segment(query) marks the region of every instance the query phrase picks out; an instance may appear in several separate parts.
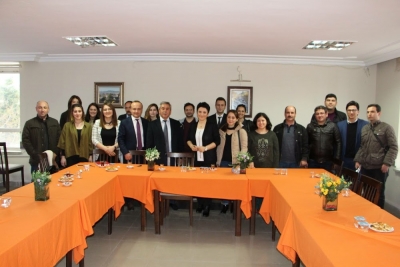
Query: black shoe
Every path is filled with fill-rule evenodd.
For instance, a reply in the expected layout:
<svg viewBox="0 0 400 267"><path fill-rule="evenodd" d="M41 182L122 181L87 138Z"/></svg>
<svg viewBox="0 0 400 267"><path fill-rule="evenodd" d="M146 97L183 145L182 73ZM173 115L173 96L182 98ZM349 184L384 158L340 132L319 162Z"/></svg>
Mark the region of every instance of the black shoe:
<svg viewBox="0 0 400 267"><path fill-rule="evenodd" d="M226 214L226 213L228 209L228 205L222 205L222 208L220 213Z"/></svg>
<svg viewBox="0 0 400 267"><path fill-rule="evenodd" d="M174 210L178 210L179 209L178 205L174 203L170 203L169 206Z"/></svg>
<svg viewBox="0 0 400 267"><path fill-rule="evenodd" d="M205 217L208 217L210 212L210 207L208 206L206 206L203 211L203 214L201 214Z"/></svg>
<svg viewBox="0 0 400 267"><path fill-rule="evenodd" d="M203 206L201 205L199 205L196 210L197 213L201 213L203 210Z"/></svg>

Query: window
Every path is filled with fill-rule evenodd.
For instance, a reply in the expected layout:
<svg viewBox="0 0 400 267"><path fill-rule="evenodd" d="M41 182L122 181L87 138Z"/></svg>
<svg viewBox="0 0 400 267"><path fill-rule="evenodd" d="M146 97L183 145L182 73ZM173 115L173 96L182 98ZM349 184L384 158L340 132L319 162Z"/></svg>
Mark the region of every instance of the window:
<svg viewBox="0 0 400 267"><path fill-rule="evenodd" d="M19 148L20 144L21 136L20 131L20 74L16 72L0 72L0 142L7 142L7 147L14 148Z"/></svg>

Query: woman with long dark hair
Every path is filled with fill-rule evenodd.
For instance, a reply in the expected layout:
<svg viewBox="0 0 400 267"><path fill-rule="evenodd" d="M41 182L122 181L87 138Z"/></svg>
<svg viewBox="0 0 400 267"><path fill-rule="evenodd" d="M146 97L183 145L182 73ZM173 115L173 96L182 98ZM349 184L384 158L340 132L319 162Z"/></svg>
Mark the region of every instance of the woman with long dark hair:
<svg viewBox="0 0 400 267"><path fill-rule="evenodd" d="M155 120L159 117L158 112L159 109L157 105L158 104L152 103L147 108L145 112L145 119L149 121L151 121Z"/></svg>
<svg viewBox="0 0 400 267"><path fill-rule="evenodd" d="M71 113L71 106L75 104L80 104L82 107L82 101L80 97L76 95L73 95L69 98L68 103L68 109L60 115L60 126L61 130L62 130L65 123L70 121L72 120Z"/></svg>
<svg viewBox="0 0 400 267"><path fill-rule="evenodd" d="M99 106L95 103L92 103L88 106L85 117L85 121L90 123L93 125L96 120L100 118L100 114L101 114Z"/></svg>

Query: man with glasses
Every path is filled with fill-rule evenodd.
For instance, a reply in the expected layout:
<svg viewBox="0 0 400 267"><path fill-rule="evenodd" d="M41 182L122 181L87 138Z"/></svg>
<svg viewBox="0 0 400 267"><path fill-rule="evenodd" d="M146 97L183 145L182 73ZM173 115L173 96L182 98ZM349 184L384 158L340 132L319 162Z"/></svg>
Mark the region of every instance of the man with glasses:
<svg viewBox="0 0 400 267"><path fill-rule="evenodd" d="M344 167L355 171L354 158L360 146L361 142L361 130L368 122L364 120L358 118L359 112L359 104L355 101L350 101L346 106L347 120L341 121L337 123L340 133L342 142L341 157L344 163Z"/></svg>

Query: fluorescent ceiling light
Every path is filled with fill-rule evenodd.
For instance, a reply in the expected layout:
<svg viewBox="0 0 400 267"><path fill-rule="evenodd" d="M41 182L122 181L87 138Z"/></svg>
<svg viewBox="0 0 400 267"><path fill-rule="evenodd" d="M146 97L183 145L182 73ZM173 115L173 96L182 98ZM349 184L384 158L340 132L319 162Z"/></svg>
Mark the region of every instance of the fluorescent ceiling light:
<svg viewBox="0 0 400 267"><path fill-rule="evenodd" d="M304 45L303 49L310 50L327 50L336 51L341 50L349 46L355 42L351 41L330 41L314 40L316 41L312 41L305 46Z"/></svg>
<svg viewBox="0 0 400 267"><path fill-rule="evenodd" d="M106 36L74 36L70 37L62 37L83 48L85 48L99 46L117 46L117 44Z"/></svg>

